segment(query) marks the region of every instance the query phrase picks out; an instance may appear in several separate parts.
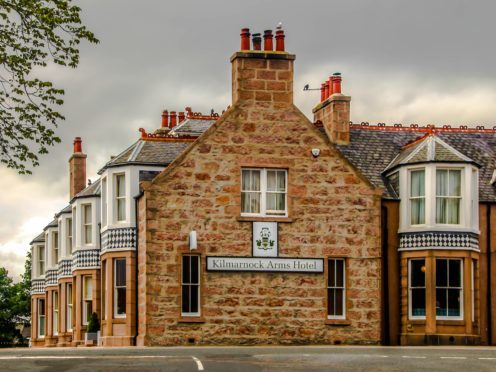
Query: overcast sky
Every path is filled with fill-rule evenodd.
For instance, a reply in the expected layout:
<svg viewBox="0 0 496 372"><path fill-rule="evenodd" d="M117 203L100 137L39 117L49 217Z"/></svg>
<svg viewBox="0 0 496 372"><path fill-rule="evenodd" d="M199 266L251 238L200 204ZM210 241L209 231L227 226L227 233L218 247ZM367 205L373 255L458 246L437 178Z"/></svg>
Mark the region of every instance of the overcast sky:
<svg viewBox="0 0 496 372"><path fill-rule="evenodd" d="M13 276L21 274L29 243L68 201L68 161L74 136L83 137L83 149L88 155L88 178L97 179L96 171L112 156L119 153L139 137L138 128L143 127L150 131L160 125L160 114L163 109L181 111L189 105L196 111L209 112L212 107L220 113L230 102L231 54L239 49L239 30L248 26L252 33L274 28L281 21L286 33L286 50L295 54L295 102L308 117L320 97L320 92L302 92L303 85L317 87L332 73L338 71L343 74L343 93L352 96L351 117L354 122L421 124L484 125L492 127L496 122L496 49L494 45L496 30L496 5L495 1L418 0L308 1L232 1L182 1L80 0L84 22L101 41L98 45L83 44L80 66L75 70L51 66L40 75L66 90L63 112L66 118L57 131L63 141L43 157L31 176L21 176L0 166L1 191L0 196L0 265L7 267Z"/></svg>

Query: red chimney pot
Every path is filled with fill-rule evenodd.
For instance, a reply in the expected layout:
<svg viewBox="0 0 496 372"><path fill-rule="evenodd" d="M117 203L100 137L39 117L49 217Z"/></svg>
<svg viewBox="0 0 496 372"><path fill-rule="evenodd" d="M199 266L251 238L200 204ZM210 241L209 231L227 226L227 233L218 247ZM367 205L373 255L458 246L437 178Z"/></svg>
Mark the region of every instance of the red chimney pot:
<svg viewBox="0 0 496 372"><path fill-rule="evenodd" d="M81 137L75 137L73 144L74 146L74 153L82 153L82 142Z"/></svg>
<svg viewBox="0 0 496 372"><path fill-rule="evenodd" d="M272 30L265 30L264 33L264 51L273 51L273 37Z"/></svg>
<svg viewBox="0 0 496 372"><path fill-rule="evenodd" d="M250 50L250 35L249 28L244 28L242 29L241 30L241 35L240 33L241 39L241 50Z"/></svg>
<svg viewBox="0 0 496 372"><path fill-rule="evenodd" d="M326 99L325 96L325 88L326 84L324 83L322 83L321 86L320 91L321 89L321 102L322 102Z"/></svg>
<svg viewBox="0 0 496 372"><path fill-rule="evenodd" d="M170 114L170 126L171 130L173 128L177 125L177 118L176 113L175 111L171 111Z"/></svg>
<svg viewBox="0 0 496 372"><path fill-rule="evenodd" d="M178 117L178 122L180 123L184 121L185 119L185 113L183 112L179 112Z"/></svg>
<svg viewBox="0 0 496 372"><path fill-rule="evenodd" d="M162 114L162 120L161 127L164 128L168 127L168 111L166 110L164 110Z"/></svg>
<svg viewBox="0 0 496 372"><path fill-rule="evenodd" d="M332 77L332 94L339 93L337 94L341 94L341 84L342 78L339 73L335 73Z"/></svg>
<svg viewBox="0 0 496 372"><path fill-rule="evenodd" d="M253 34L252 35L252 40L253 50L261 51L261 34L259 33L255 33Z"/></svg>
<svg viewBox="0 0 496 372"><path fill-rule="evenodd" d="M326 100L329 96L329 85L330 87L329 81L326 81L324 84L324 100Z"/></svg>
<svg viewBox="0 0 496 372"><path fill-rule="evenodd" d="M285 36L284 34L284 30L280 29L279 28L276 32L275 39L276 37L276 51L279 51L284 52L285 50L284 40Z"/></svg>
<svg viewBox="0 0 496 372"><path fill-rule="evenodd" d="M333 82L333 78L331 75L328 80L329 84L329 92L328 97L330 97L334 92Z"/></svg>

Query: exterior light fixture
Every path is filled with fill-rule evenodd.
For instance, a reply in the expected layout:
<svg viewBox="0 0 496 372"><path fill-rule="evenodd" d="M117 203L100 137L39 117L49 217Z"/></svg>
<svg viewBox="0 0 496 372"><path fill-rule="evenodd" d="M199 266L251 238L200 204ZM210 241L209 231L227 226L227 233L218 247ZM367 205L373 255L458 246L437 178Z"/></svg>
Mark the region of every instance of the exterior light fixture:
<svg viewBox="0 0 496 372"><path fill-rule="evenodd" d="M191 230L189 234L189 246L190 250L196 250L197 248L197 235L195 230Z"/></svg>

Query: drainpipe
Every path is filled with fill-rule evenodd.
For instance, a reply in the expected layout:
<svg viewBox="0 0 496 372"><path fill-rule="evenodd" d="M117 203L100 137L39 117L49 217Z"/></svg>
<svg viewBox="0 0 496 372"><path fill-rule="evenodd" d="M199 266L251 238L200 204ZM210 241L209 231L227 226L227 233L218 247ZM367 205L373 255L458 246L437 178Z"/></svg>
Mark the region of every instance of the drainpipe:
<svg viewBox="0 0 496 372"><path fill-rule="evenodd" d="M139 289L138 280L138 242L139 238L138 217L138 199L143 195L143 191L140 191L138 195L134 196L135 206L135 223L136 227L135 252L135 262L136 267L135 274L135 303L136 329L136 333L134 337L134 346L136 346L137 342L139 322L138 289Z"/></svg>
<svg viewBox="0 0 496 372"><path fill-rule="evenodd" d="M492 343L492 298L491 275L491 204L487 202L486 219L486 231L487 261L487 310L488 340L488 344L491 345Z"/></svg>

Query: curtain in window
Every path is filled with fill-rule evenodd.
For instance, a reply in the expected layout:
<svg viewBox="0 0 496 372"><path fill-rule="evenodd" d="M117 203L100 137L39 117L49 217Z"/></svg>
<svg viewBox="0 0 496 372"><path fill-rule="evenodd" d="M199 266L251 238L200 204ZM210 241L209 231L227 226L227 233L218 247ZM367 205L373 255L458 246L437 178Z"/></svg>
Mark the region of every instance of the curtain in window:
<svg viewBox="0 0 496 372"><path fill-rule="evenodd" d="M436 223L445 224L459 224L460 214L461 188L461 170L436 170Z"/></svg>
<svg viewBox="0 0 496 372"><path fill-rule="evenodd" d="M242 213L260 213L260 174L260 170L242 170Z"/></svg>
<svg viewBox="0 0 496 372"><path fill-rule="evenodd" d="M425 224L425 170L420 171L415 171L411 172L411 185L410 189L411 205L411 225L421 224Z"/></svg>
<svg viewBox="0 0 496 372"><path fill-rule="evenodd" d="M272 211L286 211L285 200L286 184L285 175L285 171L273 171L267 170L267 210Z"/></svg>

